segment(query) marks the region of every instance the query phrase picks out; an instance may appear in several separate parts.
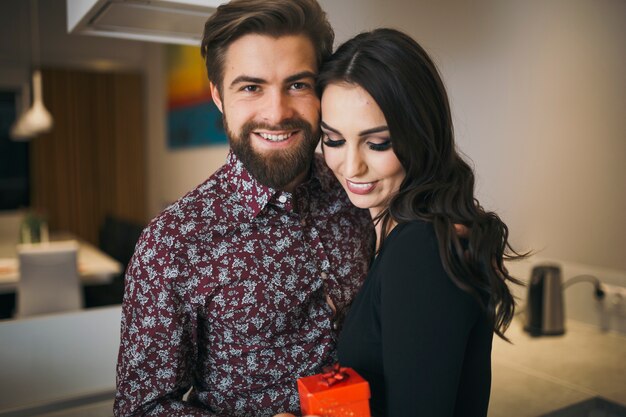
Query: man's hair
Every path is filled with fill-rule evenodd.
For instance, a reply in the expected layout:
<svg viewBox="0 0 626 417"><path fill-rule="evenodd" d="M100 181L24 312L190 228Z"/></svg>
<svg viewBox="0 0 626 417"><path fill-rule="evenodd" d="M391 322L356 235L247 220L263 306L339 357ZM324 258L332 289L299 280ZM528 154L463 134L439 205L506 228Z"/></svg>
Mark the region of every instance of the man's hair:
<svg viewBox="0 0 626 417"><path fill-rule="evenodd" d="M334 33L325 13L316 0L233 0L228 3L219 6L214 14L210 16L205 24L201 49L201 53L206 65L208 77L218 88L222 94L225 56L227 49L231 43L248 34L257 34L278 37L288 35L304 35L310 39L314 47L318 66L331 55L334 38Z"/></svg>

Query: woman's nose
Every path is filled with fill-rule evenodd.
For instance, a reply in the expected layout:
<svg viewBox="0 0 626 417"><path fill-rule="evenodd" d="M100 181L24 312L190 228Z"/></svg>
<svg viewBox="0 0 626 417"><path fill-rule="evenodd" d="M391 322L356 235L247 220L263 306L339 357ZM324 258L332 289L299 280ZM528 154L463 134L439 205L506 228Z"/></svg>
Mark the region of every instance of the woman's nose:
<svg viewBox="0 0 626 417"><path fill-rule="evenodd" d="M357 149L350 149L346 154L346 158L344 162L344 177L356 179L363 175L367 170L367 165L362 157L361 152Z"/></svg>

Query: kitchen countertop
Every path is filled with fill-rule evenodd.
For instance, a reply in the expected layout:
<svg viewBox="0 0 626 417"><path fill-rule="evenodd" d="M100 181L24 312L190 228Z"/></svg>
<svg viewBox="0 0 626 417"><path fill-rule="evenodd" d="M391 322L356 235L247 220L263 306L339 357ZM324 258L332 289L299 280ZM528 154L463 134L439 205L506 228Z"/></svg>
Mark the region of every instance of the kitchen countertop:
<svg viewBox="0 0 626 417"><path fill-rule="evenodd" d="M613 332L603 332L594 326L571 320L566 321L566 334L561 336L533 338L523 331L519 317L514 320L506 334L513 341L512 345L494 336L492 360L493 378L488 417L537 417L596 396L600 396L626 406L626 335ZM107 401L58 413L45 414L46 417L110 416L113 400Z"/></svg>
<svg viewBox="0 0 626 417"><path fill-rule="evenodd" d="M626 406L626 335L614 332L604 332L594 326L571 320L567 321L565 335L534 338L523 331L522 322L518 316L512 323L506 334L513 344L508 343L494 335L492 358L492 381L491 398L488 417L535 417L596 396L600 396Z"/></svg>

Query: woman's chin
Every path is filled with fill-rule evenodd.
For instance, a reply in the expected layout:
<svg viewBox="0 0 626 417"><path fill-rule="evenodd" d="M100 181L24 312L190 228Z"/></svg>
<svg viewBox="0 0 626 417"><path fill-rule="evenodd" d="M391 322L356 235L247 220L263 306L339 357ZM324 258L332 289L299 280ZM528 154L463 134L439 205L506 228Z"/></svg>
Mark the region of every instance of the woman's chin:
<svg viewBox="0 0 626 417"><path fill-rule="evenodd" d="M365 200L360 196L356 196L352 194L347 190L346 191L346 192L352 204L358 208L363 209L369 209L373 206L372 205L362 200Z"/></svg>

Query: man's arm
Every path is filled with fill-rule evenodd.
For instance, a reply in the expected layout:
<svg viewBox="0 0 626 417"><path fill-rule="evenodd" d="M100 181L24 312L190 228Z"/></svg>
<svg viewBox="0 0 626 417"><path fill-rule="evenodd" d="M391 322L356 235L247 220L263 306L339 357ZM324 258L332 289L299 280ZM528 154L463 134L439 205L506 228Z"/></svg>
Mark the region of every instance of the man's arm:
<svg viewBox="0 0 626 417"><path fill-rule="evenodd" d="M181 289L180 282L184 282L189 273L186 261L171 245L166 245L160 233L166 232L152 225L142 236L127 270L126 285L122 314L121 339L117 368L117 390L114 408L114 416L214 416L209 411L195 408L181 400L192 384L192 373L198 351L196 341L197 320L194 306L190 303L189 288Z"/></svg>

